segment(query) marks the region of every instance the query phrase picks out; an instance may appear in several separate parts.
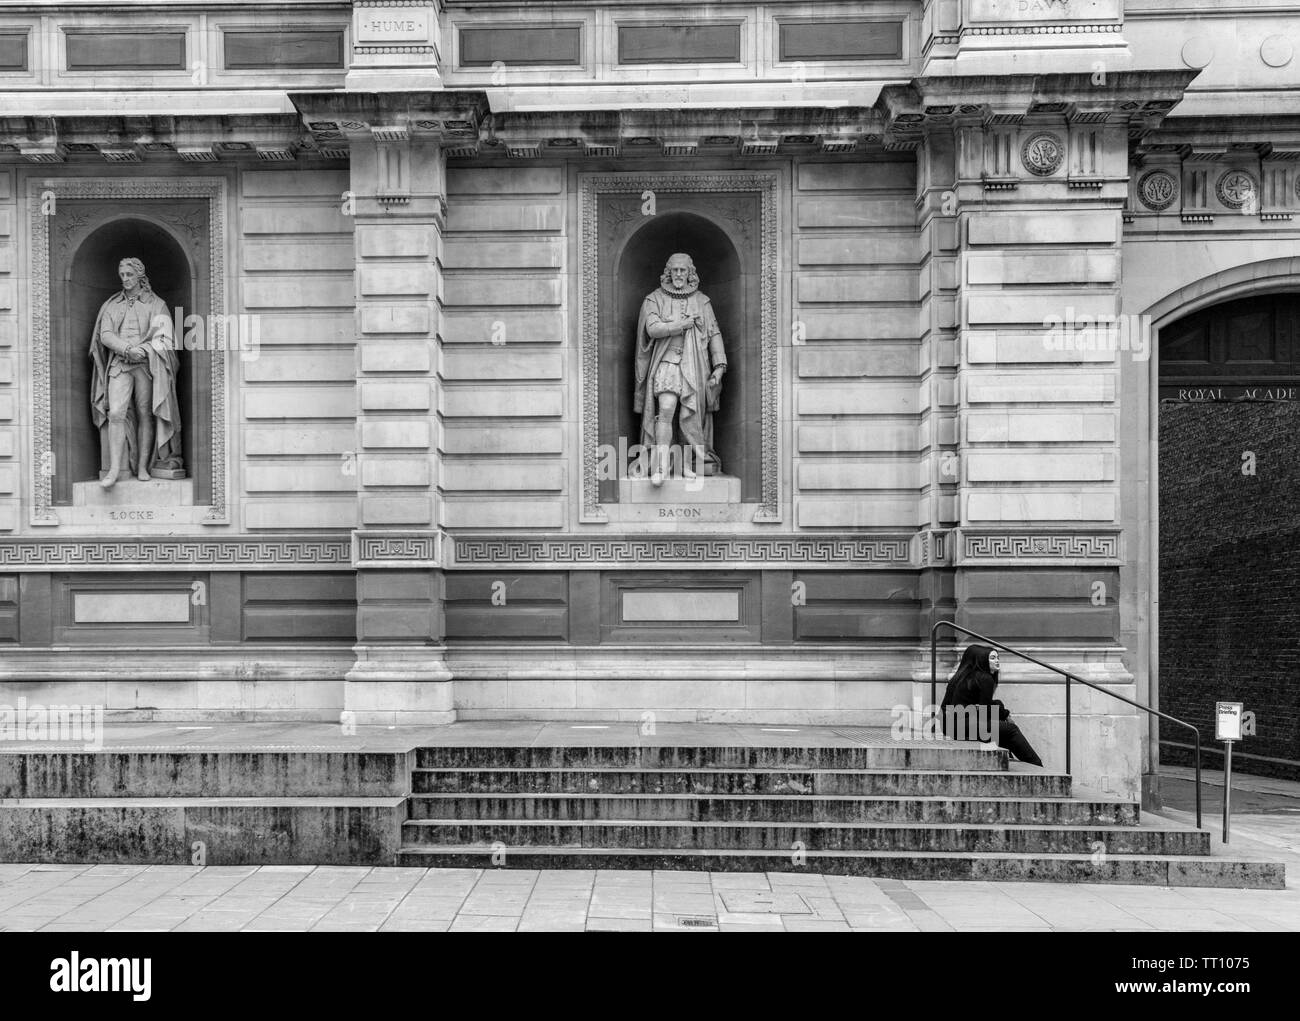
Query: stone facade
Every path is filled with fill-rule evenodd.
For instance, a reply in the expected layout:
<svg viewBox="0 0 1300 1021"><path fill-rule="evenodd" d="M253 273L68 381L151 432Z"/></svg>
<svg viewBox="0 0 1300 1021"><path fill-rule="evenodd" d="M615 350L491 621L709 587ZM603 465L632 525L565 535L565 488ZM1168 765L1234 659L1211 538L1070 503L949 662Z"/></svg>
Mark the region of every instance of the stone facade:
<svg viewBox="0 0 1300 1021"><path fill-rule="evenodd" d="M656 5L278 1L241 14L188 2L94 8L33 1L0 14L0 92L8 92L0 146L0 701L91 701L128 716L428 722L494 717L878 724L928 695L930 627L951 619L1142 703L1156 700L1155 330L1225 297L1296 286L1293 215L1300 205L1287 12L1179 15L1179 5L1005 3L1000 0ZM181 357L196 473L167 504L126 490L86 506L65 495L85 481L77 378L85 252L171 251L191 253L179 310L225 321ZM652 492L601 475L603 448L626 431L627 297L655 287L648 259L694 246L732 353L719 420L735 475ZM1134 795L1155 761L1155 729L1125 705L1088 689L1074 691L1074 769L1085 784ZM1010 662L1003 695L1050 766L1064 766L1064 689L1051 674ZM1239 117L1235 89L1250 89L1259 116ZM1245 49L1215 55L1229 28Z"/></svg>

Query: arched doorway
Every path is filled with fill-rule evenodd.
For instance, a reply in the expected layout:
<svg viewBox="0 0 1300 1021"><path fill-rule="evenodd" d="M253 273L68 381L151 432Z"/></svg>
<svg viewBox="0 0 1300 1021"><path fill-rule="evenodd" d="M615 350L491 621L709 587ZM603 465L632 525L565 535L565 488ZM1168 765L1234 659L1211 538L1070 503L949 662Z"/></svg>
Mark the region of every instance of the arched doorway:
<svg viewBox="0 0 1300 1021"><path fill-rule="evenodd" d="M1300 379L1300 291L1250 295L1206 307L1161 327L1159 338L1158 470L1159 474L1159 652L1160 708L1213 734L1213 706L1217 699L1240 701L1255 713L1256 733L1233 757L1238 769L1300 778L1300 600ZM1161 731L1161 758L1163 762L1191 763L1183 736Z"/></svg>
<svg viewBox="0 0 1300 1021"><path fill-rule="evenodd" d="M192 313L206 310L206 273L199 272L181 243L167 228L143 216L121 216L102 223L89 232L62 266L51 266L51 334L50 341L52 446L55 456L51 496L53 505L71 504L73 483L97 480L101 461L100 438L90 414L91 362L88 352L97 314L104 301L122 288L116 272L121 258L141 258L154 292L166 302L183 348L185 318ZM195 374L207 375L207 361L184 349L178 351L177 395L182 411L182 449L186 470L200 489L206 488L207 472L205 436L211 407L209 389ZM200 502L206 494L195 492Z"/></svg>

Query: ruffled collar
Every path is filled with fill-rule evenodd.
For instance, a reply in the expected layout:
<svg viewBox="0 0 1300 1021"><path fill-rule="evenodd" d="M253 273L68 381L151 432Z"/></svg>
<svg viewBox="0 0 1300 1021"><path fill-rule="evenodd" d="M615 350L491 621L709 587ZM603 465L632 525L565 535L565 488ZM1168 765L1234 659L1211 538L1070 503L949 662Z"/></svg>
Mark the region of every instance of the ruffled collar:
<svg viewBox="0 0 1300 1021"><path fill-rule="evenodd" d="M666 286L661 283L660 290L670 297L679 298L689 297L698 291L698 286L688 286L680 290L672 288L671 285Z"/></svg>

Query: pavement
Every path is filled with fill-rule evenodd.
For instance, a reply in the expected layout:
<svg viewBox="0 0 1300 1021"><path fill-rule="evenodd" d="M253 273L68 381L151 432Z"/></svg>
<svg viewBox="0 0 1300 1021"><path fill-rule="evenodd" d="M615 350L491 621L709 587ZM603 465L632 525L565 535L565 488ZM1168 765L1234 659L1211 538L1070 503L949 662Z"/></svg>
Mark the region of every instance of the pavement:
<svg viewBox="0 0 1300 1021"><path fill-rule="evenodd" d="M1294 931L1300 927L1300 885L1290 880L1285 891L1265 891L1080 884L903 881L803 874L618 871L560 871L289 866L59 865L0 864L0 930L72 932L245 931L1095 931Z"/></svg>

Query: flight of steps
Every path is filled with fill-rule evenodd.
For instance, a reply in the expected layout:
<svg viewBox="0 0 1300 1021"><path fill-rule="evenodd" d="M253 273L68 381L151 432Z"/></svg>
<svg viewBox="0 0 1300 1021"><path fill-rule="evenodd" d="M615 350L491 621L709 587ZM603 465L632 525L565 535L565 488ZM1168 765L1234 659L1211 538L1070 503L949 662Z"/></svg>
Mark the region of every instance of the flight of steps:
<svg viewBox="0 0 1300 1021"><path fill-rule="evenodd" d="M1211 854L1211 834L1168 822L1143 820L1136 804L1072 791L1070 777L1022 767L1010 770L1005 750L951 742L881 743L847 747L531 746L417 747L407 819L396 861L405 866L814 872L914 879L1028 880L1265 888L1284 886L1283 865Z"/></svg>

